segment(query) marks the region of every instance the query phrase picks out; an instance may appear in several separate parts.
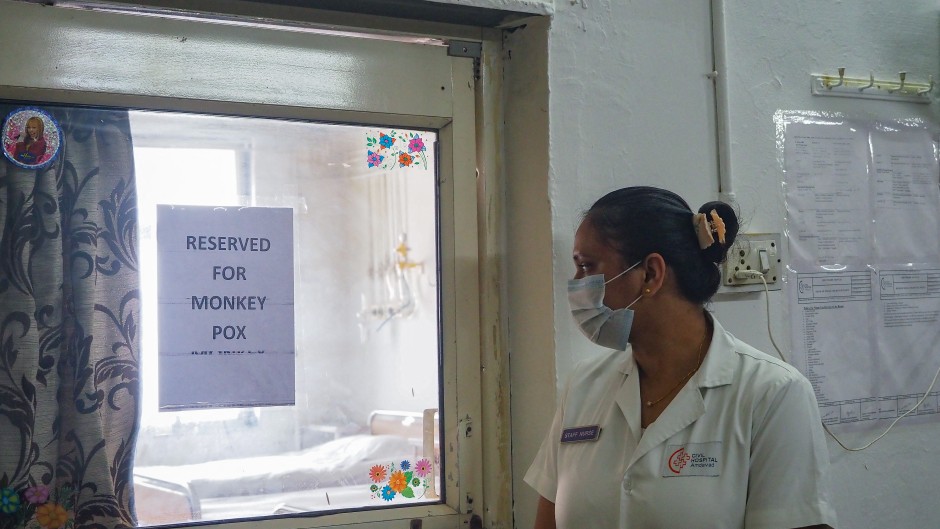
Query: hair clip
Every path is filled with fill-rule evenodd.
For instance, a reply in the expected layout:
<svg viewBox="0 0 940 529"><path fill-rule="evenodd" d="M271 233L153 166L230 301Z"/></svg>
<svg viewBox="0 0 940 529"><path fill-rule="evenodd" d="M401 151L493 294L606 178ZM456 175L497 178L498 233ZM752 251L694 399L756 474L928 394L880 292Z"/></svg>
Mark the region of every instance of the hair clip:
<svg viewBox="0 0 940 529"><path fill-rule="evenodd" d="M725 244L726 227L724 221L721 219L716 210L713 209L708 213L712 220L708 221L706 215L702 213L694 214L692 218L693 224L700 248L703 250L708 248L715 243L715 239L712 233L717 234L718 240L721 244Z"/></svg>
<svg viewBox="0 0 940 529"><path fill-rule="evenodd" d="M704 250L709 247L714 243L714 239L711 233L710 224L703 213L693 214L692 221L696 233L700 249Z"/></svg>
<svg viewBox="0 0 940 529"><path fill-rule="evenodd" d="M724 221L720 217L715 209L711 209L710 214L712 220L709 224L710 231L713 231L717 233L719 242L722 244L725 244L726 227Z"/></svg>

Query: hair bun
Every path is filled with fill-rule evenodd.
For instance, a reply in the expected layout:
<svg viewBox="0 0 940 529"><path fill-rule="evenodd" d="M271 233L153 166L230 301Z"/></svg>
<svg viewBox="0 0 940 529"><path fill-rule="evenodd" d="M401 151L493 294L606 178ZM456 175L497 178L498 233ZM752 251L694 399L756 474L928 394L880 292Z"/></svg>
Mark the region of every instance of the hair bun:
<svg viewBox="0 0 940 529"><path fill-rule="evenodd" d="M698 212L708 216L713 209L725 224L725 242L722 244L716 239L712 245L702 251L703 257L715 264L720 264L725 260L728 250L733 244L739 229L739 224L736 212L732 206L726 203L719 201L712 201L706 203L699 208Z"/></svg>

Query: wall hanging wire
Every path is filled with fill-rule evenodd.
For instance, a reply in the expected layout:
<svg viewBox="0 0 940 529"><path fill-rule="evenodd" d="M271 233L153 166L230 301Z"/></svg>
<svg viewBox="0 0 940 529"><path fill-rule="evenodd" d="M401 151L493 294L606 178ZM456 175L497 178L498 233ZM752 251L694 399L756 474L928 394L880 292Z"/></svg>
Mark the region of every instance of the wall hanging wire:
<svg viewBox="0 0 940 529"><path fill-rule="evenodd" d="M815 74L811 75L813 95L901 101L928 104L932 102L931 92L933 92L935 83L932 75L928 76L927 82L908 82L906 71L899 72L897 79L893 80L876 79L872 72L866 78L856 77L849 77L845 75L845 68L839 67L837 75Z"/></svg>

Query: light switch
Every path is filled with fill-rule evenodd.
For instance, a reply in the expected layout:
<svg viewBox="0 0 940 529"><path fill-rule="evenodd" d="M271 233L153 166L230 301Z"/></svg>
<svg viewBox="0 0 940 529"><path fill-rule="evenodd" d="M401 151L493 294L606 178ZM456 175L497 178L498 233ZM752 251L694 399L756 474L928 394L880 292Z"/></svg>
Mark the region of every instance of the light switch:
<svg viewBox="0 0 940 529"><path fill-rule="evenodd" d="M770 263L767 249L758 249L759 263L759 270L762 274L766 274L770 269Z"/></svg>

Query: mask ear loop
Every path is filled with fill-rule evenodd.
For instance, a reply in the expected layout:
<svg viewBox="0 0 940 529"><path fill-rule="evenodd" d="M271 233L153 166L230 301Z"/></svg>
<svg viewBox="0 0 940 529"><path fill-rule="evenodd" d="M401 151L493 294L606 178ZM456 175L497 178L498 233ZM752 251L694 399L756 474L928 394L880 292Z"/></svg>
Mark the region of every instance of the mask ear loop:
<svg viewBox="0 0 940 529"><path fill-rule="evenodd" d="M604 283L605 285L624 275L625 274L635 268L643 262L640 260L617 275ZM624 310L629 309L645 296L642 294L632 302L625 307ZM646 289L646 293L650 293L650 289Z"/></svg>
<svg viewBox="0 0 940 529"><path fill-rule="evenodd" d="M608 284L616 279L617 279L638 266L638 265L642 263L642 260L640 260L617 275L609 280L605 281L604 284Z"/></svg>
<svg viewBox="0 0 940 529"><path fill-rule="evenodd" d="M644 297L644 294L642 294L635 299L635 300L625 307L625 309L629 309L634 305L641 299ZM647 291L648 293L648 288Z"/></svg>

